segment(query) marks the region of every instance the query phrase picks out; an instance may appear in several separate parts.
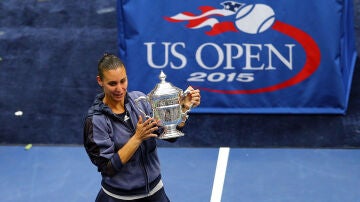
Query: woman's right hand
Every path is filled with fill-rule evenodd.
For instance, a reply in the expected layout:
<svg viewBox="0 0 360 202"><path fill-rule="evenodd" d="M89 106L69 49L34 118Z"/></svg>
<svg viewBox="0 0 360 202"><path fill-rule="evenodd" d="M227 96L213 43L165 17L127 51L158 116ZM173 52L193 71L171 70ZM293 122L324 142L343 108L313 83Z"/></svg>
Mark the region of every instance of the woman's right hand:
<svg viewBox="0 0 360 202"><path fill-rule="evenodd" d="M153 133L154 131L158 130L158 125L160 124L160 120L156 120L152 118L146 119L143 123L143 119L140 115L137 124L136 131L134 137L141 141L145 140L152 137L157 137L157 134Z"/></svg>
<svg viewBox="0 0 360 202"><path fill-rule="evenodd" d="M134 154L143 141L149 138L156 137L158 136L152 132L157 130L160 122L159 120L157 121L152 118L147 119L143 123L143 120L141 116L139 116L139 120L138 120L135 133L123 147L119 149L118 154L123 164L127 163Z"/></svg>

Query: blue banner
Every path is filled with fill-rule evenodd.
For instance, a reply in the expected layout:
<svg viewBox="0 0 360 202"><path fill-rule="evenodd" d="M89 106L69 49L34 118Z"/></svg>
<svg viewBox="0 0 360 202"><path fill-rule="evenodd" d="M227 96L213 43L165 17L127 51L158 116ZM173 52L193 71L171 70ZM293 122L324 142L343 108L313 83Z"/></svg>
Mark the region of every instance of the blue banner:
<svg viewBox="0 0 360 202"><path fill-rule="evenodd" d="M201 90L202 98L202 105L192 111L201 113L321 113L344 114L347 108L356 53L353 29L353 6L351 0L337 1L338 0L296 1L283 0L277 1L264 0L254 1L172 0L160 1L136 0L118 0L119 55L125 62L129 79L129 90L140 90L148 94L159 81L158 76L162 70L167 76L167 81L180 88L184 89L189 85Z"/></svg>

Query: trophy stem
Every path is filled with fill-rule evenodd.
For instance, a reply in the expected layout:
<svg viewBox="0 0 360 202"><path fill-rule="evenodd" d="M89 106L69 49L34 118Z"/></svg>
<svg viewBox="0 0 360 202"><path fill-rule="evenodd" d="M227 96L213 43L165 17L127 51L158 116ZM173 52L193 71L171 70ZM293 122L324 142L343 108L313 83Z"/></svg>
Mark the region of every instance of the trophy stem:
<svg viewBox="0 0 360 202"><path fill-rule="evenodd" d="M167 126L163 126L165 127L165 132L159 136L159 139L167 139L180 137L186 135L180 131L176 129L176 124L172 124L172 125Z"/></svg>

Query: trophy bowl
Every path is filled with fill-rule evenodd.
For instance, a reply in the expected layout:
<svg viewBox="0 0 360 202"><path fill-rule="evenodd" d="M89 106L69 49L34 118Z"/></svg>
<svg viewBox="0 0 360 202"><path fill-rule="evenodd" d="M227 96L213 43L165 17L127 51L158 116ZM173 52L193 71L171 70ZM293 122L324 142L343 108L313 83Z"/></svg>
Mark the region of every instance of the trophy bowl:
<svg viewBox="0 0 360 202"><path fill-rule="evenodd" d="M180 131L175 127L180 123L190 110L190 109L185 112L182 112L182 108L180 102L190 91L185 91L184 93L182 89L176 87L170 83L165 81L166 76L162 70L158 78L161 80L150 93L145 96L141 96L134 101L138 104L142 100L146 100L151 104L153 114L153 118L160 120L164 128L164 132L159 135L159 139L167 139L180 137L185 135ZM150 116L146 114L139 107L139 109L145 116L149 118Z"/></svg>

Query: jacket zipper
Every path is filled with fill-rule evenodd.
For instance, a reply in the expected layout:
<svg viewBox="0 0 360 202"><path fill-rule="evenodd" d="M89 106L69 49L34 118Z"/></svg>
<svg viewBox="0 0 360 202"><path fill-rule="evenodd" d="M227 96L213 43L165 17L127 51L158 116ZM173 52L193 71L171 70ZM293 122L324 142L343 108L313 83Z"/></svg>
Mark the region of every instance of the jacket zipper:
<svg viewBox="0 0 360 202"><path fill-rule="evenodd" d="M140 147L141 163L143 170L144 173L146 186L145 185L146 193L147 193L151 192L150 191L148 179L148 175L145 164L145 160L143 152L143 146L141 143Z"/></svg>
<svg viewBox="0 0 360 202"><path fill-rule="evenodd" d="M141 167L142 167L145 179L145 192L148 193L150 192L149 182L148 177L148 175L145 164L144 150L144 146L142 143L140 146L140 153ZM127 127L127 124L122 119L122 121L126 127L130 129L134 135L135 131L136 124L135 127L132 123L132 119L130 114L129 117L130 115L130 124L132 124L132 126L131 128ZM128 110L127 108L126 110Z"/></svg>
<svg viewBox="0 0 360 202"><path fill-rule="evenodd" d="M145 180L145 189L146 193L149 193L150 191L148 176L147 169L146 171L144 152L144 147L143 149L144 145L142 143L140 146L140 154L141 166L144 174ZM123 125L131 131L132 131L133 135L135 133L135 129L133 129L133 127L128 126L128 125L124 120L118 119L119 121L123 123ZM132 121L130 121L130 124L132 124ZM132 120L131 117L130 120Z"/></svg>

